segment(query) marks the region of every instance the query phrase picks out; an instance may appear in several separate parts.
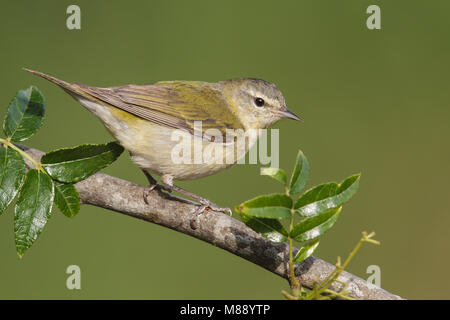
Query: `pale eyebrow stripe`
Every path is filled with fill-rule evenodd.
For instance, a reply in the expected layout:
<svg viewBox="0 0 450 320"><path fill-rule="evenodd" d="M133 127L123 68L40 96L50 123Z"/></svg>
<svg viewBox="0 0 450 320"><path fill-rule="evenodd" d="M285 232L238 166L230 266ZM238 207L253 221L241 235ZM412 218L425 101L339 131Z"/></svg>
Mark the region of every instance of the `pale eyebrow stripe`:
<svg viewBox="0 0 450 320"><path fill-rule="evenodd" d="M253 89L251 93L247 91L242 90L245 94L252 98L255 98L259 97L263 98L265 102L265 104L272 106L276 106L276 104L277 100L275 100L264 95L265 96L257 96L255 92L254 93Z"/></svg>

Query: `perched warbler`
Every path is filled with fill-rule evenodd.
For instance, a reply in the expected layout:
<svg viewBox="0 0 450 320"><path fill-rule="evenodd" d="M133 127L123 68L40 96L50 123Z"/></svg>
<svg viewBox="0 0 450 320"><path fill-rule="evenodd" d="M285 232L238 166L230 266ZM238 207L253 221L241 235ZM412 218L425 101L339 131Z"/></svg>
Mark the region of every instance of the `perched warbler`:
<svg viewBox="0 0 450 320"><path fill-rule="evenodd" d="M130 85L101 88L75 83L70 83L36 71L25 69L58 85L101 120L107 129L122 146L129 151L132 159L143 171L151 185L144 195L144 200L155 187L169 191L176 191L200 202L199 212L208 207L215 210L232 212L227 208L221 208L208 200L174 185L172 180L186 180L195 179L211 175L233 165L248 151L258 138L246 135L249 129L264 129L283 118L302 120L287 108L282 94L274 84L259 79L241 78L212 83L197 81L164 81L149 85ZM202 150L219 147L224 152L217 154L228 161L212 161L211 157L199 157L204 161L175 162L173 150L179 143L173 138L175 131L180 131L194 140L199 138ZM188 141L189 145L184 145L188 157L195 158L199 151ZM240 138L246 139L244 152L238 153L235 141ZM156 174L161 177L162 185L158 184L151 174ZM218 139L219 135L223 135L224 139ZM232 136L232 142L227 138Z"/></svg>

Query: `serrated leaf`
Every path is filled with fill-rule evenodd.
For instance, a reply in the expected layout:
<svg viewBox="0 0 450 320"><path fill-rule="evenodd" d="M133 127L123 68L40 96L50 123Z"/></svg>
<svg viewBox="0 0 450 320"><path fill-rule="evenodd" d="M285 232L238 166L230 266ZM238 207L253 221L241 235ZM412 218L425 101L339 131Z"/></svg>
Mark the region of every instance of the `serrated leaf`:
<svg viewBox="0 0 450 320"><path fill-rule="evenodd" d="M301 247L294 258L294 262L299 263L305 260L312 255L317 248L319 244L320 240L318 239L312 243Z"/></svg>
<svg viewBox="0 0 450 320"><path fill-rule="evenodd" d="M42 158L41 162L48 174L58 181L68 183L77 182L84 179L107 166L116 160L124 150L123 147L115 142L110 142L110 143L98 145L82 145L72 148L60 149L46 153Z"/></svg>
<svg viewBox="0 0 450 320"><path fill-rule="evenodd" d="M271 168L263 168L262 170L262 174L265 175L269 176L285 185L287 181L286 174L284 170L279 168L275 168L269 167Z"/></svg>
<svg viewBox="0 0 450 320"><path fill-rule="evenodd" d="M54 185L52 179L44 173L35 169L31 169L27 173L22 187L19 193L18 199L15 208L15 219L14 226L16 250L20 258L22 257L26 250L31 247L42 231L51 215L51 211L54 198Z"/></svg>
<svg viewBox="0 0 450 320"><path fill-rule="evenodd" d="M15 150L10 148L0 147L0 215L7 208L16 195L20 187L22 181L25 175L25 163L21 155Z"/></svg>
<svg viewBox="0 0 450 320"><path fill-rule="evenodd" d="M11 102L5 119L3 125L3 130L7 137L16 142L23 141L29 138L41 127L45 111L45 101L41 92L35 86L31 86L25 90L19 90L15 97Z"/></svg>
<svg viewBox="0 0 450 320"><path fill-rule="evenodd" d="M301 150L299 150L296 160L293 172L291 177L289 189L289 194L292 195L299 193L305 186L309 178L309 163L307 159Z"/></svg>
<svg viewBox="0 0 450 320"><path fill-rule="evenodd" d="M55 196L54 201L63 214L70 218L72 218L79 212L80 208L80 198L78 193L74 185L70 183L62 183L55 181Z"/></svg>
<svg viewBox="0 0 450 320"><path fill-rule="evenodd" d="M271 194L269 195L262 195L247 201L236 207L236 212L241 212L249 216L255 217L268 218L272 218L279 219L291 217L292 199L288 196L284 194Z"/></svg>
<svg viewBox="0 0 450 320"><path fill-rule="evenodd" d="M348 177L339 185L332 183L321 185L310 190L300 197L296 202L294 207L300 216L305 217L316 215L334 208L339 207L350 199L356 192L359 185L360 175L359 174Z"/></svg>
<svg viewBox="0 0 450 320"><path fill-rule="evenodd" d="M286 241L288 233L280 222L276 219L262 218L251 217L240 212L239 213L243 222L249 227L266 238L273 242L278 243L282 243Z"/></svg>
<svg viewBox="0 0 450 320"><path fill-rule="evenodd" d="M306 218L295 225L291 233L291 237L300 242L304 241L308 241L316 238L322 235L332 227L338 218L341 210L341 207L334 209L330 210L311 217Z"/></svg>

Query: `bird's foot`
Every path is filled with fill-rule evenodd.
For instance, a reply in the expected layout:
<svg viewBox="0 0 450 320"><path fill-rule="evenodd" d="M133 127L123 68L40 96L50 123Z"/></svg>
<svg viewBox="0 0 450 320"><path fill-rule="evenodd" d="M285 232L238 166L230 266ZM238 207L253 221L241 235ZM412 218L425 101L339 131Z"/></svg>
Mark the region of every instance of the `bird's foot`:
<svg viewBox="0 0 450 320"><path fill-rule="evenodd" d="M146 170L142 170L147 178L150 185L147 189L144 190L144 201L148 204L147 198L151 192L155 189L162 191L166 191L170 193L173 191L180 193L191 198L200 204L198 206L194 213L198 215L209 209L209 210L226 213L231 216L232 212L230 208L223 208L218 206L212 202L205 198L199 196L172 184L172 177L168 177L162 176L162 180L163 184L159 184Z"/></svg>
<svg viewBox="0 0 450 320"><path fill-rule="evenodd" d="M143 197L146 204L148 204L148 200L147 199L151 192L156 189L160 191L166 191L170 193L172 192L172 189L168 186L161 184L158 183L146 170L142 170L144 173L149 183L149 187L144 190Z"/></svg>
<svg viewBox="0 0 450 320"><path fill-rule="evenodd" d="M205 212L206 210L210 210L218 212L221 212L229 214L229 216L232 216L232 212L230 208L224 208L220 207L208 200L204 198L199 198L201 199L197 199L200 203L197 208L193 213L194 217L191 219L190 224L191 228L195 230L196 229L198 228L198 220L199 216Z"/></svg>
<svg viewBox="0 0 450 320"><path fill-rule="evenodd" d="M171 186L171 187L173 191L180 193L191 198L199 203L199 205L197 209L196 209L194 213L198 215L209 209L210 210L220 212L225 212L231 216L232 212L230 208L223 208L218 206L209 200L205 198L199 196L195 194L181 188L174 185Z"/></svg>
<svg viewBox="0 0 450 320"><path fill-rule="evenodd" d="M224 207L220 207L215 204L207 199L203 198L202 198L200 199L199 200L200 204L196 211L195 210L195 214L200 214L209 209L213 211L226 213L230 216L232 216L232 210L229 208Z"/></svg>
<svg viewBox="0 0 450 320"><path fill-rule="evenodd" d="M173 192L172 191L169 187L166 186L155 182L156 183L151 184L148 188L144 189L143 196L144 200L146 204L149 204L147 199L152 191L156 189L157 190L161 191L165 191L169 193Z"/></svg>

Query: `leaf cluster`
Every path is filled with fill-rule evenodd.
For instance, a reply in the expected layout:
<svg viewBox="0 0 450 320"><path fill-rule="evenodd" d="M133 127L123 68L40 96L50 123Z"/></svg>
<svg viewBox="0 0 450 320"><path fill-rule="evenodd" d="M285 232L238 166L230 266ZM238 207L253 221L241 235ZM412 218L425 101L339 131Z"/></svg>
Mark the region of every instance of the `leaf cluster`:
<svg viewBox="0 0 450 320"><path fill-rule="evenodd" d="M61 212L68 217L73 218L78 212L80 208L80 198L73 183L84 179L115 161L123 151L122 147L115 142L97 145L84 145L47 152L38 163L13 143L25 141L34 135L42 125L45 113L45 98L36 87L32 86L25 90L20 90L10 103L3 125L3 132L7 138L0 138L0 213L1 215L17 196L14 213L14 226L16 250L20 258L32 246L44 228L51 215L53 204L57 205ZM33 168L26 170L25 159L31 163Z"/></svg>
<svg viewBox="0 0 450 320"><path fill-rule="evenodd" d="M359 186L360 174L350 176L339 183L331 182L318 185L306 191L299 196L298 195L305 187L309 178L310 168L309 163L303 152L299 151L297 155L293 171L289 183L285 170L278 168L264 168L263 173L275 179L284 185L285 193L262 195L238 205L235 209L243 221L251 228L273 242L282 243L290 239L303 243L293 260L300 263L314 253L319 244L319 237L329 230L336 222L341 212L342 207L356 192Z"/></svg>

